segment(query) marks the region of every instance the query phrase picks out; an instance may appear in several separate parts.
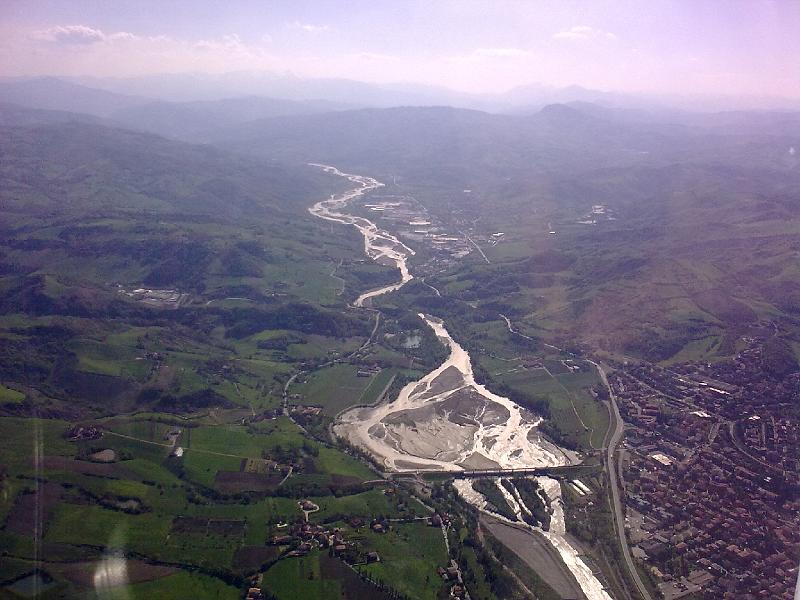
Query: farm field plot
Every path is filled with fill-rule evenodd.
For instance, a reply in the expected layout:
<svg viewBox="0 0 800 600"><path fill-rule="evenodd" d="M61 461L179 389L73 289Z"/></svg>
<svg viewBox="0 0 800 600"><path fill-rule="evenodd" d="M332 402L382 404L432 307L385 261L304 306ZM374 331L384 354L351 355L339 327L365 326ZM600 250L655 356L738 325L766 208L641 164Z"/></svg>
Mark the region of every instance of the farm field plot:
<svg viewBox="0 0 800 600"><path fill-rule="evenodd" d="M211 519L199 517L179 517L173 519L169 535L165 543L165 547L168 553L183 561L193 564L210 568L216 565L231 567L234 554L238 548L243 545L246 522L242 520L230 519Z"/></svg>
<svg viewBox="0 0 800 600"><path fill-rule="evenodd" d="M144 378L150 370L151 362L138 355L135 348L117 345L111 345L101 340L75 340L71 348L79 357L78 369L86 372L117 377L125 377L139 380Z"/></svg>
<svg viewBox="0 0 800 600"><path fill-rule="evenodd" d="M325 415L334 416L347 407L360 403L362 396L376 375L357 376L360 369L357 365L338 364L315 372L308 376L307 381L292 388L290 392L300 394L302 398L293 402L321 406Z"/></svg>
<svg viewBox="0 0 800 600"><path fill-rule="evenodd" d="M340 582L334 579L324 579L322 575L319 552L314 552L302 557L285 559L278 562L265 573L263 584L266 589L280 600L293 600L300 598L311 600L340 600L342 595Z"/></svg>
<svg viewBox="0 0 800 600"><path fill-rule="evenodd" d="M25 394L17 390L0 385L0 404L7 403L15 403L22 402L25 398Z"/></svg>
<svg viewBox="0 0 800 600"><path fill-rule="evenodd" d="M437 566L444 566L448 559L445 548L441 530L437 527L431 527L424 522L399 524L392 527L388 533L378 534L371 532L365 534L364 545L379 553L382 561L362 567L376 579L382 581L412 598L418 598L422 600L436 599L442 583L436 572Z"/></svg>
<svg viewBox="0 0 800 600"><path fill-rule="evenodd" d="M299 597L323 600L360 600L367 598L378 600L390 600L394 597L391 592L382 590L372 583L364 581L354 570L339 559L321 551L317 551L303 557L285 559L278 562L266 572L264 579L264 587L279 600L294 600ZM287 581L297 582L297 577L303 577L304 581L297 587L303 591L303 596L297 595Z"/></svg>
<svg viewBox="0 0 800 600"><path fill-rule="evenodd" d="M339 476L363 480L375 479L376 474L359 461L340 451L331 448L323 447L319 447L319 454L315 459L315 463L317 470L336 476Z"/></svg>
<svg viewBox="0 0 800 600"><path fill-rule="evenodd" d="M112 587L102 589L98 592L91 592L81 597L81 600L128 600L132 598L157 598L161 600L182 600L189 597L195 600L237 600L240 596L240 591L235 587L228 585L217 579L201 574L182 571L173 575L150 581L117 588Z"/></svg>
<svg viewBox="0 0 800 600"><path fill-rule="evenodd" d="M266 457L279 462L303 462L303 473L291 476L286 482L299 485L305 479L320 484L348 485L375 478L375 474L360 462L339 450L327 447L307 438L299 428L286 418L281 418L274 421L259 423L257 427L249 428L237 425L205 426L187 429L185 437L181 441L185 448L182 464L188 478L210 488L218 488L220 483L228 486L228 491L237 491L230 487L232 474L219 478L221 472L232 473L241 472L249 459L261 459ZM274 473L262 476L272 481ZM264 488L260 486L255 491Z"/></svg>
<svg viewBox="0 0 800 600"><path fill-rule="evenodd" d="M223 471L234 472L238 471L241 465L242 459L235 457L217 455L186 450L182 459L182 464L188 479L209 488L214 488L218 473Z"/></svg>
<svg viewBox="0 0 800 600"><path fill-rule="evenodd" d="M49 455L68 456L74 456L76 450L75 445L70 443L63 438L63 434L70 427L69 423L60 420L28 419L13 417L2 417L0 421L0 453L2 457L3 464L10 468L23 470L32 466L32 448L31 439L42 440L44 452Z"/></svg>
<svg viewBox="0 0 800 600"><path fill-rule="evenodd" d="M405 369L410 367L411 362L406 354L397 350L389 348L383 345L377 345L369 348L368 353L365 357L365 360L373 361L386 366L391 366L396 368Z"/></svg>
<svg viewBox="0 0 800 600"><path fill-rule="evenodd" d="M355 351L361 344L365 338L346 338L342 340L318 335L308 335L303 344L290 344L287 349L288 356L296 360L317 359L331 356L335 353L342 355Z"/></svg>
<svg viewBox="0 0 800 600"><path fill-rule="evenodd" d="M361 517L370 518L380 515L392 517L400 515L395 506L379 488L362 493L339 497L323 497L315 498L314 502L320 507L319 511L311 514L310 520L320 522L336 515L355 515ZM417 514L427 514L423 506L417 505Z"/></svg>
<svg viewBox="0 0 800 600"><path fill-rule="evenodd" d="M45 534L45 540L49 542L76 545L86 544L90 545L102 542L103 546L110 548L126 548L149 555L164 556L163 544L168 535L170 518L155 512L133 515L96 506L90 506L62 503L57 507Z"/></svg>
<svg viewBox="0 0 800 600"><path fill-rule="evenodd" d="M550 420L561 433L574 443L578 443L588 448L601 446L608 424L608 414L604 405L589 394L587 389L599 381L594 370L590 371L569 373L569 369L563 368L561 374L550 376L544 369L523 370L497 375L497 380L534 398L543 398L547 400L551 416Z"/></svg>
<svg viewBox="0 0 800 600"><path fill-rule="evenodd" d="M181 429L182 425L162 422L155 420L159 417L166 420L169 419L169 415L154 415L154 418L113 418L103 422L103 426L114 432L142 440L166 444L170 444L171 441L166 434L173 430Z"/></svg>
<svg viewBox="0 0 800 600"><path fill-rule="evenodd" d="M382 369L378 374L372 377L368 385L364 390L359 400L359 404L373 404L378 400L380 395L391 380L392 376L397 374L398 370L394 368Z"/></svg>
<svg viewBox="0 0 800 600"><path fill-rule="evenodd" d="M263 449L268 448L272 445L268 436L257 434L250 434L245 427L234 425L221 425L219 426L202 426L191 429L188 434L185 446L188 450L197 450L250 458L259 458Z"/></svg>

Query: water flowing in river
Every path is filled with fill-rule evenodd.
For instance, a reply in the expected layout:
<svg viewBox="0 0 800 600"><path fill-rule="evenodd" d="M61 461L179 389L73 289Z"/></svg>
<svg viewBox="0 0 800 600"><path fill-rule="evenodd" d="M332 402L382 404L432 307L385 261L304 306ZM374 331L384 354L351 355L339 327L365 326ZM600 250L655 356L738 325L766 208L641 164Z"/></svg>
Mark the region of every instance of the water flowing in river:
<svg viewBox="0 0 800 600"><path fill-rule="evenodd" d="M441 320L421 313L420 318L431 328L451 352L442 365L419 380L406 385L395 400L372 407L357 408L342 414L335 428L337 434L367 449L391 470L461 470L465 468L524 468L565 465L577 462L577 456L550 443L538 434L537 427L542 419L507 398L494 393L475 381L470 356L450 335Z"/></svg>
<svg viewBox="0 0 800 600"><path fill-rule="evenodd" d="M420 313L421 320L432 329L449 350L448 359L435 370L404 387L396 399L371 407L357 407L340 415L333 429L338 435L367 450L390 470L446 470L541 467L573 464L579 461L578 456L547 441L538 434L537 426L542 419L509 399L495 394L475 381L470 356L451 336L440 319ZM355 306L363 306L367 300L398 289L413 278L406 262L415 252L396 237L365 218L343 212L353 200L384 185L373 178L343 173L332 166L313 164L326 172L346 178L358 187L320 202L309 209L312 214L327 220L354 226L363 234L365 254L379 263L394 266L400 270L401 278L397 283L363 293L355 301ZM550 530L531 532L544 535L559 554L589 600L612 600L601 584L567 539L559 481L542 476L539 481L551 502L552 509ZM481 510L487 510L487 500L473 488L469 480L455 480L455 487L464 500ZM529 512L518 494L511 494L499 486L520 519L523 511Z"/></svg>
<svg viewBox="0 0 800 600"><path fill-rule="evenodd" d="M393 235L379 228L371 221L365 218L341 212L350 202L366 193L385 185L370 177L343 173L332 166L311 163L311 165L322 168L325 172L343 177L359 186L340 195L333 195L327 200L321 201L312 206L309 210L313 215L327 220L355 226L364 236L364 251L373 260L380 264L396 266L400 271L401 279L397 283L363 293L355 301L355 306L362 307L366 300L398 289L413 278L407 266L407 258L415 253Z"/></svg>

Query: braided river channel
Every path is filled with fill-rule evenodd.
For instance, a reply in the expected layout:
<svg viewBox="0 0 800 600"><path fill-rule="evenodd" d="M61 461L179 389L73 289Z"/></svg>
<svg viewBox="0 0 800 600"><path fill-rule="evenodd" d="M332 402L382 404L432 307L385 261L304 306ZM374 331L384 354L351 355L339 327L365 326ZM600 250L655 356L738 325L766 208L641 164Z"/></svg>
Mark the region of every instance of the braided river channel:
<svg viewBox="0 0 800 600"><path fill-rule="evenodd" d="M387 398L376 406L354 408L341 414L334 425L335 434L371 453L388 471L407 472L511 469L562 466L581 463L576 453L560 448L539 434L540 417L509 399L494 393L475 381L470 355L448 333L446 323L434 316L419 313L420 321L432 329L450 353L444 363L420 379L404 386L396 398ZM407 263L414 251L392 234L368 219L346 212L352 202L385 185L370 177L344 173L330 165L312 164L328 173L348 179L356 187L314 204L308 211L319 218L356 227L364 237L364 251L369 258L381 264L399 269L402 278L396 283L360 294L353 304L362 308L368 300L399 289L414 278ZM542 538L550 544L588 600L612 600L566 532L560 481L551 477L536 477L540 494L550 513L548 529L526 523L532 512L510 480L490 479L519 518L512 526L527 531L539 544ZM511 522L492 511L485 497L473 487L473 480L456 478L453 485L465 501L497 520Z"/></svg>

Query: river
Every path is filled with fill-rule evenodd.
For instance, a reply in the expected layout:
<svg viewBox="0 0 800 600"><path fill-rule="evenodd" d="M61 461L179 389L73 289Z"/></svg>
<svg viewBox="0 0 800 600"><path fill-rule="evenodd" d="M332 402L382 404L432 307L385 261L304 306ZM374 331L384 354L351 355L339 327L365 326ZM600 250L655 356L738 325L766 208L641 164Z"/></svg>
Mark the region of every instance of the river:
<svg viewBox="0 0 800 600"><path fill-rule="evenodd" d="M420 313L419 317L437 336L448 349L449 354L445 362L419 380L407 384L396 398L373 407L357 407L341 414L333 430L340 436L369 451L390 470L440 470L455 471L467 468L516 468L565 465L580 462L578 455L553 444L538 434L539 417L509 399L494 393L474 380L471 357L451 336L444 322L435 317ZM374 261L399 268L401 278L399 282L360 294L354 304L363 307L367 300L399 289L413 278L407 264L414 251L393 235L366 218L343 212L351 202L383 184L369 177L344 173L331 166L311 163L328 173L346 178L358 187L316 203L309 210L314 216L356 227L364 236L364 252ZM540 477L538 482L549 498L552 511L550 531L529 527L532 535L544 535L561 557L588 600L612 600L566 535L560 483L552 478ZM473 488L469 479L455 480L455 487L464 500L482 510L487 511L486 499ZM498 486L520 518L523 512L530 513L517 493L508 494L498 482Z"/></svg>
<svg viewBox="0 0 800 600"><path fill-rule="evenodd" d="M401 278L399 282L363 293L354 301L355 306L362 307L368 299L397 290L413 278L407 266L408 257L414 255L414 251L404 244L395 236L379 228L371 221L366 218L339 212L355 199L372 190L382 187L384 184L370 177L343 173L334 167L310 162L311 166L319 167L327 173L344 177L358 186L339 195L333 195L328 199L317 203L308 210L314 215L320 218L356 227L364 237L364 251L373 261L389 266L394 266L400 270Z"/></svg>

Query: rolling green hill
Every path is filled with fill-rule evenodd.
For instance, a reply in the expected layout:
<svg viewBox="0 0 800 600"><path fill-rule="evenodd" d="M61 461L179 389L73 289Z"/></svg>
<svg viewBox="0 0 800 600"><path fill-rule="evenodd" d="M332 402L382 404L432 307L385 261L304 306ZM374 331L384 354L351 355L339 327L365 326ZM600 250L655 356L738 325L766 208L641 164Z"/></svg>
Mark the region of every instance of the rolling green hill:
<svg viewBox="0 0 800 600"><path fill-rule="evenodd" d="M3 214L0 249L0 334L3 338L2 384L25 395L27 400L11 402L2 409L15 414L39 410L63 415L104 414L157 405L190 409L211 406L274 407L281 395L281 378L295 367L278 350L260 350L248 338L268 329L293 330L333 337L325 352L369 332L365 316L344 314L348 295L340 296L342 280L330 276L331 265L359 254L358 239L345 229L337 237L304 210L316 199L326 197L339 183L305 166L289 169L229 155L215 148L188 145L152 135L76 122L4 128L0 137L0 198Z"/></svg>
<svg viewBox="0 0 800 600"><path fill-rule="evenodd" d="M703 114L611 110L588 104L553 105L529 115L496 115L447 107L375 109L261 120L217 133L217 143L236 152L287 161L318 160L394 182L396 192L409 193L451 226L470 229L479 238L503 230L506 242L486 249L494 266L484 268L470 260L454 273L442 273L443 280L472 281L475 288L488 285L497 274L515 278L516 292L504 294L502 300L537 336L662 360L704 340L722 354L734 352L736 339L757 324L777 319L792 336L797 330L798 282L796 267L800 178L796 113L737 113ZM611 218L590 216L597 205ZM469 290L459 293L472 301Z"/></svg>

